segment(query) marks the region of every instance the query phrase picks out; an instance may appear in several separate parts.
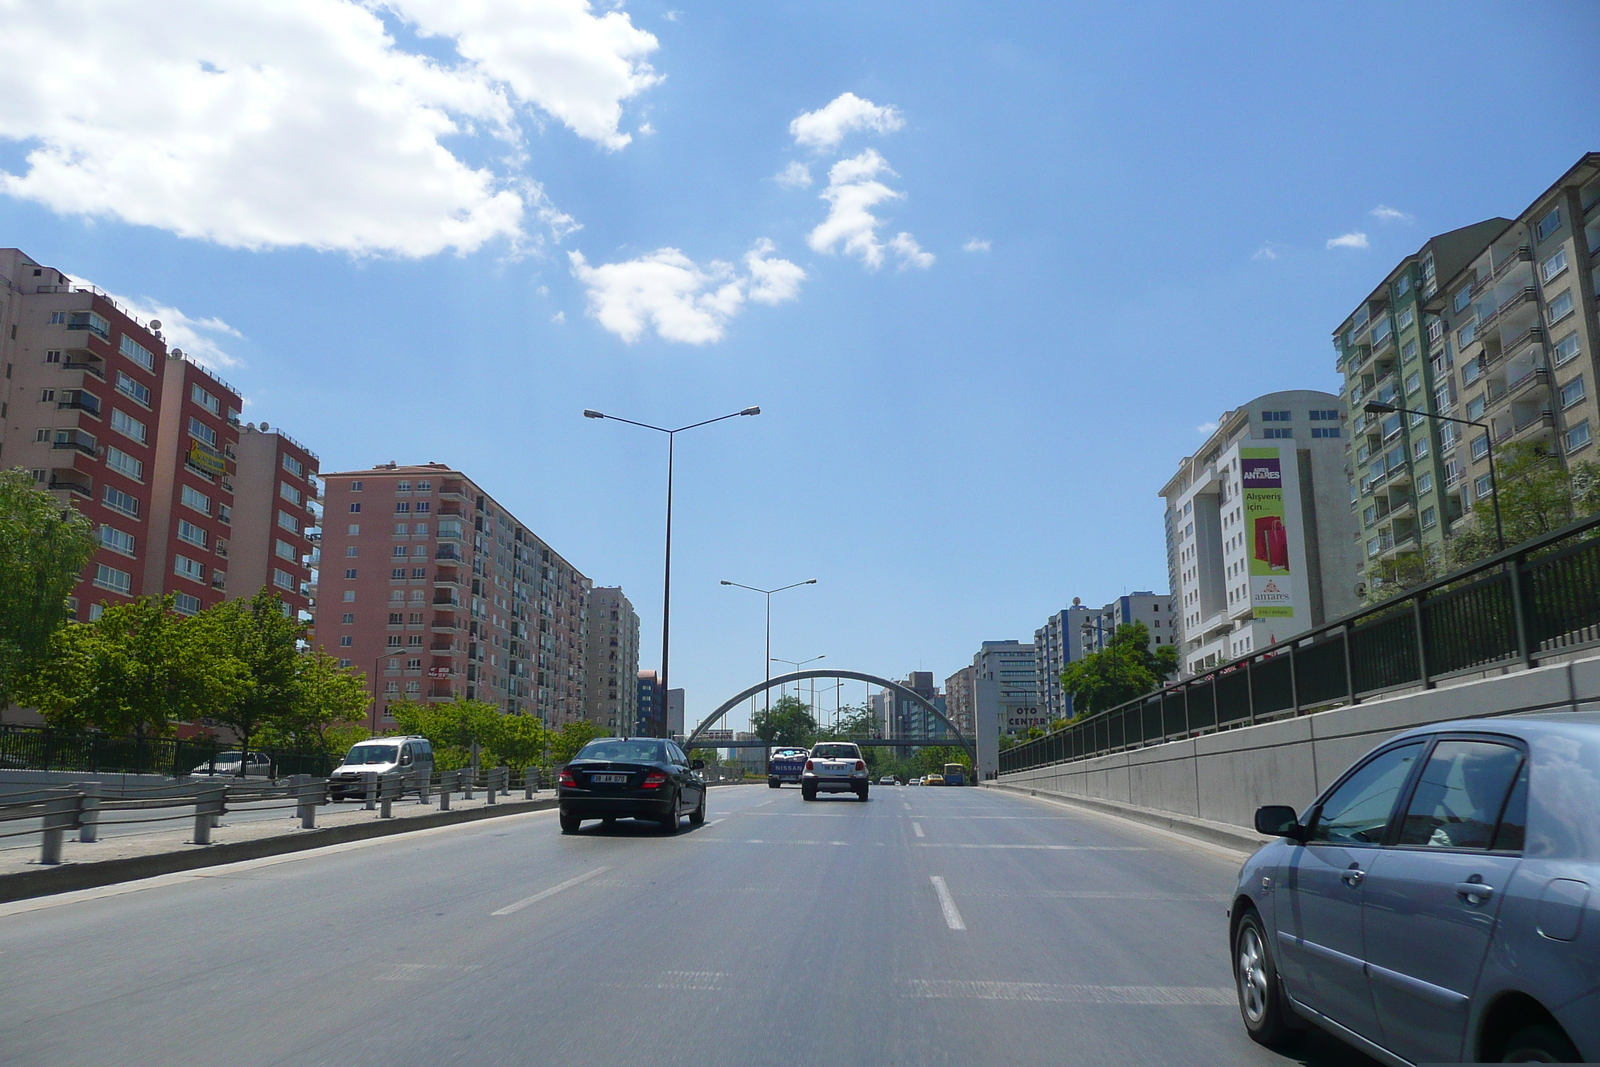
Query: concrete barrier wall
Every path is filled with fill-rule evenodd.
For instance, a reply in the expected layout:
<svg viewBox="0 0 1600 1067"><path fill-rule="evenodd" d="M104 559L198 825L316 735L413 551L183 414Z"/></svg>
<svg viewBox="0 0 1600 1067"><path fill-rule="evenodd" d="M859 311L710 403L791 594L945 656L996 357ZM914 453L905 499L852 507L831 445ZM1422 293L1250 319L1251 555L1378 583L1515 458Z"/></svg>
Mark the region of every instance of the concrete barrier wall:
<svg viewBox="0 0 1600 1067"><path fill-rule="evenodd" d="M1600 711L1600 661L1599 657L1570 661L1442 688L1376 699L1307 716L1224 731L1106 756L1001 775L1000 783L1103 800L1245 827L1251 827L1256 807L1276 802L1302 808L1362 755L1404 729L1455 719L1491 717L1527 711Z"/></svg>

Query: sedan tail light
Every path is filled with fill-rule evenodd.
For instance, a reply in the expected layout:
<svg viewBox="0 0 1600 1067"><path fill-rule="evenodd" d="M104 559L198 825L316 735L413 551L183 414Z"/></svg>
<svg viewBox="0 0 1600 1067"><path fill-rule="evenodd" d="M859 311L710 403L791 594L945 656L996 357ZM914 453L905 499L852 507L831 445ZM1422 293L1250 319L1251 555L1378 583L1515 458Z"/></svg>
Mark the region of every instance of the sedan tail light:
<svg viewBox="0 0 1600 1067"><path fill-rule="evenodd" d="M660 772L650 772L646 776L641 784L641 788L646 789L655 789L659 788L668 782L668 776Z"/></svg>
<svg viewBox="0 0 1600 1067"><path fill-rule="evenodd" d="M577 784L574 774L570 769L563 768L560 772L558 784L562 786L572 787L576 788Z"/></svg>
<svg viewBox="0 0 1600 1067"><path fill-rule="evenodd" d="M858 771L866 771L866 765L863 760L857 760L855 764L855 769Z"/></svg>
<svg viewBox="0 0 1600 1067"><path fill-rule="evenodd" d="M808 759L804 765L804 771L809 772L814 772L814 762Z"/></svg>

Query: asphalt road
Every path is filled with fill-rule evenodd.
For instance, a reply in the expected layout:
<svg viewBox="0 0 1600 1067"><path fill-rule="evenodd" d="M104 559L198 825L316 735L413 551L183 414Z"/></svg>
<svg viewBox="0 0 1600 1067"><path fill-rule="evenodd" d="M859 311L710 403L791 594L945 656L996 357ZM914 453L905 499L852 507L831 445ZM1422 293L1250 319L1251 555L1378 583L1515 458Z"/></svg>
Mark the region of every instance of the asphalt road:
<svg viewBox="0 0 1600 1067"><path fill-rule="evenodd" d="M160 809L135 811L101 810L97 834L99 840L166 833L177 827L192 825L194 810L192 805ZM298 818L295 807L282 797L269 801L254 803L234 803L223 820L223 825L278 819L287 824ZM35 835L44 825L39 818L5 823L4 831L20 835L0 840L0 854L16 852L38 853L41 840ZM320 805L318 811L337 811L347 805ZM413 803L415 799L408 796L405 803Z"/></svg>
<svg viewBox="0 0 1600 1067"><path fill-rule="evenodd" d="M1371 1064L1331 1039L1311 1035L1286 1057L1250 1043L1237 1017L1227 961L1224 911L1237 857L1090 813L990 790L877 787L865 805L846 795L805 804L797 790L739 786L711 790L708 825L667 838L641 823L560 836L553 812L525 814L0 907L0 1063L7 1067L64 1067L119 1062L155 1065L359 1065L695 1063L696 1067L1112 1064Z"/></svg>

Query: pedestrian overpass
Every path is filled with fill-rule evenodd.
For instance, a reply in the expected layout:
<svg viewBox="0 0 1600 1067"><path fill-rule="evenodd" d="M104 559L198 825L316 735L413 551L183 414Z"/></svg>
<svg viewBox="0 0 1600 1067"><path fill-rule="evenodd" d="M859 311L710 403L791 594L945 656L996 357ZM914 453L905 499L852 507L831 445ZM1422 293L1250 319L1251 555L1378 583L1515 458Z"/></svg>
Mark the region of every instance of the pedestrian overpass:
<svg viewBox="0 0 1600 1067"><path fill-rule="evenodd" d="M730 711L748 699L773 687L811 679L837 679L859 681L880 686L923 707L946 726L952 737L941 739L848 739L860 745L894 747L952 746L965 749L975 773L978 766L976 746L936 705L904 685L882 677L855 671L836 669L816 669L793 672L773 677L749 687L727 700L697 726L681 746L687 750L694 747L718 748L774 747L772 743L764 741L746 741L700 740L701 736Z"/></svg>

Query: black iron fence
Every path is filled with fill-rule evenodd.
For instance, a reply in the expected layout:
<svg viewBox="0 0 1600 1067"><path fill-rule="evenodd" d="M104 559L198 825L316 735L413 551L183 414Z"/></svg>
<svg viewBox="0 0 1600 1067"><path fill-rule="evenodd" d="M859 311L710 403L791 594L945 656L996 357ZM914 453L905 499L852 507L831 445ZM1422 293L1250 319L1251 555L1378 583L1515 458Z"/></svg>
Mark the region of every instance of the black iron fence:
<svg viewBox="0 0 1600 1067"><path fill-rule="evenodd" d="M143 773L182 777L195 773L214 773L219 756L228 752L239 753L239 746L203 739L150 738L64 730L30 725L0 724L0 768L98 773ZM268 748L257 750L269 758L271 777L282 777L301 773L326 777L337 764L337 759L321 753L302 753Z"/></svg>
<svg viewBox="0 0 1600 1067"><path fill-rule="evenodd" d="M1522 544L1471 567L1213 669L1001 752L998 769L1005 774L1302 714L1400 688L1429 687L1442 679L1502 666L1534 667L1542 657L1600 644L1600 518L1591 518Z"/></svg>

